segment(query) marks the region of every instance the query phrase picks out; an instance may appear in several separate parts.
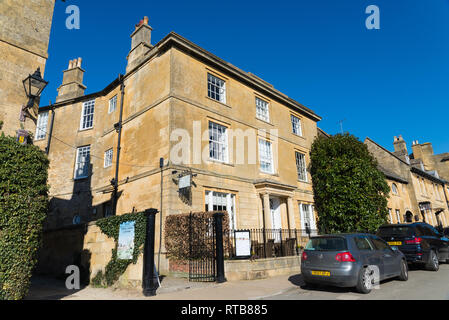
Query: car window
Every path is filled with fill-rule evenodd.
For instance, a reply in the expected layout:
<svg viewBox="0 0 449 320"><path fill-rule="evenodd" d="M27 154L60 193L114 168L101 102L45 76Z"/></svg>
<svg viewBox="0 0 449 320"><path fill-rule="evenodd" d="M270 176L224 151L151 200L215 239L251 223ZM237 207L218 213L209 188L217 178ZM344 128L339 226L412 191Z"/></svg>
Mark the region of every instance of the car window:
<svg viewBox="0 0 449 320"><path fill-rule="evenodd" d="M358 237L355 237L354 240L355 243L357 248L360 250L374 250L372 246L367 237L363 237L362 236Z"/></svg>
<svg viewBox="0 0 449 320"><path fill-rule="evenodd" d="M306 250L327 251L340 251L347 250L347 246L346 239L345 239L341 237L323 237L319 238L312 238L308 243L305 248Z"/></svg>
<svg viewBox="0 0 449 320"><path fill-rule="evenodd" d="M429 228L432 235L432 236L439 237L439 232L432 226L428 226L428 228Z"/></svg>
<svg viewBox="0 0 449 320"><path fill-rule="evenodd" d="M380 239L376 238L372 238L371 240L377 250L383 250L390 249L390 248L387 243Z"/></svg>
<svg viewBox="0 0 449 320"><path fill-rule="evenodd" d="M384 226L386 227L381 227L376 234L378 236L382 237L401 236L405 236L409 237L413 235L413 228L409 226Z"/></svg>
<svg viewBox="0 0 449 320"><path fill-rule="evenodd" d="M433 231L429 228L430 227L426 225L422 225L421 227L424 235L427 236L434 236Z"/></svg>
<svg viewBox="0 0 449 320"><path fill-rule="evenodd" d="M428 231L424 226L420 225L419 225L415 227L417 228L415 229L419 230L421 236L424 236L429 235L428 232Z"/></svg>

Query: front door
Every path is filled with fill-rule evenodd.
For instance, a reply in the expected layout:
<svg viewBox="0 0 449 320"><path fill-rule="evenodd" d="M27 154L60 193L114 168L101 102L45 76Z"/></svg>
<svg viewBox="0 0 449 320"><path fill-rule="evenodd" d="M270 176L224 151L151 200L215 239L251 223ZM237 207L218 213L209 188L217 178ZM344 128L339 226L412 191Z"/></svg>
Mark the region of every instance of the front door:
<svg viewBox="0 0 449 320"><path fill-rule="evenodd" d="M282 229L281 217L280 206L280 199L278 198L270 198L270 210L271 216L272 230L273 228L272 233L274 236L275 243L280 243L281 241L281 237L279 233L275 231L278 230Z"/></svg>
<svg viewBox="0 0 449 320"><path fill-rule="evenodd" d="M273 229L277 230L282 229L281 217L280 206L280 199L278 198L270 198L270 209L271 215L272 229Z"/></svg>

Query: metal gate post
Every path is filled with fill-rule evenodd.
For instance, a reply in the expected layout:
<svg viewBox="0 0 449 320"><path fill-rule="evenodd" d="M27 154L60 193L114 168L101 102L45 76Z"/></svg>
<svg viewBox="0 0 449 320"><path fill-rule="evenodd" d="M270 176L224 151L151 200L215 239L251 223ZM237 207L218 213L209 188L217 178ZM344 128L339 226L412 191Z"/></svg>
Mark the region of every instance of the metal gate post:
<svg viewBox="0 0 449 320"><path fill-rule="evenodd" d="M149 209L145 211L145 215L147 218L146 233L146 237L144 246L143 267L143 282L142 280L143 294L146 296L155 296L158 288L158 281L154 272L155 268L154 250L155 242L155 223L156 215L159 211L156 209Z"/></svg>
<svg viewBox="0 0 449 320"><path fill-rule="evenodd" d="M220 283L226 282L224 266L224 260L223 237L223 227L222 222L224 214L224 213L219 212L214 214L215 225L216 249L216 253L217 275L217 282Z"/></svg>

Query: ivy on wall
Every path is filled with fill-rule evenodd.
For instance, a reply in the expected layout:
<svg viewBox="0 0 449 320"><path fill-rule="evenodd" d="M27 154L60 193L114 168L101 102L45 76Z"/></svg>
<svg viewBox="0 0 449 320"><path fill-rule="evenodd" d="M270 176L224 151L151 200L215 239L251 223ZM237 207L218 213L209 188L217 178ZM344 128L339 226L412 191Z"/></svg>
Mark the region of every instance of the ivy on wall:
<svg viewBox="0 0 449 320"><path fill-rule="evenodd" d="M105 268L105 272L99 271L92 280L92 286L97 287L108 287L113 285L126 270L131 263L136 264L139 257L142 252L146 236L146 217L144 213L133 213L120 216L114 216L98 220L96 224L104 234L114 239L116 244L115 248L112 251L112 258ZM121 260L117 259L117 250L119 234L119 229L121 224L130 221L135 221L135 232L133 256L132 260Z"/></svg>
<svg viewBox="0 0 449 320"><path fill-rule="evenodd" d="M12 137L6 137L2 134L0 138L0 300L18 300L24 298L28 291L32 271L37 261L37 251L41 242L42 229L48 206L48 196L47 173L49 162L46 156L38 147L31 145L21 145Z"/></svg>

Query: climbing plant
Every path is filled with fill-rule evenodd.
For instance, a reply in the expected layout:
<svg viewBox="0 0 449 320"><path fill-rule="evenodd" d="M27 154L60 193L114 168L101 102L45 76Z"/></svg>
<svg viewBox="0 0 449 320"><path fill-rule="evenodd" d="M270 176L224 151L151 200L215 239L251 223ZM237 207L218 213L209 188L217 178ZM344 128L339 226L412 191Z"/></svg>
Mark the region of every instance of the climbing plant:
<svg viewBox="0 0 449 320"><path fill-rule="evenodd" d="M120 216L114 216L98 220L96 224L104 234L114 239L116 244L115 248L112 251L112 257L105 269L104 273L101 271L96 274L91 283L94 287L108 287L113 285L126 270L131 263L136 264L139 257L142 252L146 236L146 217L144 213L133 213ZM121 224L130 221L135 221L135 232L133 258L130 260L121 260L117 258L117 250L119 234L119 229Z"/></svg>
<svg viewBox="0 0 449 320"><path fill-rule="evenodd" d="M32 271L37 262L37 251L40 245L44 219L48 208L48 197L47 174L49 162L46 156L38 147L31 145L21 145L12 137L7 137L2 134L0 138L0 300L18 300L25 297L29 288Z"/></svg>

